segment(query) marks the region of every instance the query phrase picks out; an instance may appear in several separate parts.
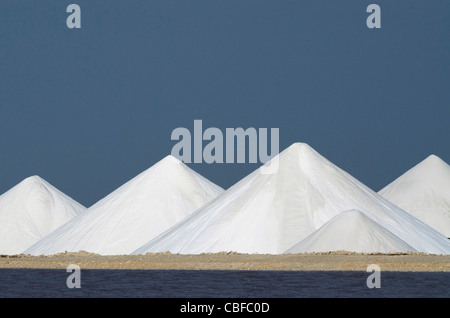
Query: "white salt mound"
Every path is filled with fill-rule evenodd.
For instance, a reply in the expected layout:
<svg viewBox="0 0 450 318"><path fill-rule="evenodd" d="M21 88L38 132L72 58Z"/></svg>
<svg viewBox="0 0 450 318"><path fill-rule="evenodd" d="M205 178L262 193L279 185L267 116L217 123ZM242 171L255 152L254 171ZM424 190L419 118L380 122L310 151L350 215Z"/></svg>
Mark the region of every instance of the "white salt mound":
<svg viewBox="0 0 450 318"><path fill-rule="evenodd" d="M34 255L49 255L67 251L72 252L85 251L105 255L129 254L137 248L150 240L214 198L224 190L198 174L174 157L169 155L119 188L75 218L28 249L23 253Z"/></svg>
<svg viewBox="0 0 450 318"><path fill-rule="evenodd" d="M51 232L67 222L86 209L86 208L63 193L38 176L33 176L26 179L2 195L0 197L0 254L10 255L19 254Z"/></svg>
<svg viewBox="0 0 450 318"><path fill-rule="evenodd" d="M414 252L416 250L380 225L372 220L359 210L350 210L341 213L331 219L320 228L285 252L288 253L324 252L343 251L362 253L371 253Z"/></svg>
<svg viewBox="0 0 450 318"><path fill-rule="evenodd" d="M422 252L438 254L450 254L450 241L439 233L382 197L330 162L305 143L295 143L263 166L246 177L212 201L146 244L136 250L131 254L144 254L148 252L167 252L189 254L225 252L281 254L311 234L340 213L352 209L358 210L416 250ZM269 167L279 161L278 169L269 174L265 173Z"/></svg>
<svg viewBox="0 0 450 318"><path fill-rule="evenodd" d="M437 156L432 155L412 168L381 190L379 194L390 201L441 233L447 237L450 237L450 166Z"/></svg>

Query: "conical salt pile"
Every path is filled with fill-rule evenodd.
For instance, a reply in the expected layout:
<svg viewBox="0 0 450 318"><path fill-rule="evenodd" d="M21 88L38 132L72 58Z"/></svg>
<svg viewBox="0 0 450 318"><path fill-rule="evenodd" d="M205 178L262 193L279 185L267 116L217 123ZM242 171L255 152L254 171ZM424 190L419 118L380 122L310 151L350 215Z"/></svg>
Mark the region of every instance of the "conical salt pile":
<svg viewBox="0 0 450 318"><path fill-rule="evenodd" d="M381 253L404 252L414 252L416 250L380 225L372 220L363 213L357 210L350 210L341 213L334 217L320 228L288 250L286 253L328 252L338 251L342 251L362 253Z"/></svg>
<svg viewBox="0 0 450 318"><path fill-rule="evenodd" d="M224 191L224 190L198 174L177 159L171 156L167 156L163 159L122 186L78 216L31 247L24 253L35 255L48 255L67 251L72 252L84 251L106 255L128 254L167 229Z"/></svg>
<svg viewBox="0 0 450 318"><path fill-rule="evenodd" d="M381 190L379 194L390 201L446 236L450 238L450 166L437 156L432 155L427 158L412 168Z"/></svg>
<svg viewBox="0 0 450 318"><path fill-rule="evenodd" d="M306 144L295 143L265 165L246 177L209 203L156 238L136 250L132 254L144 254L148 252L162 252L169 251L173 253L192 254L232 251L243 253L260 253L281 254L305 238L341 212L353 209L360 211L417 251L440 254L450 253L450 241L439 233L388 201L330 162ZM261 173L263 170L278 161L280 167L272 174Z"/></svg>
<svg viewBox="0 0 450 318"><path fill-rule="evenodd" d="M67 222L86 209L86 208L63 193L38 176L33 176L26 179L5 193L0 198L0 254L19 254L51 232Z"/></svg>

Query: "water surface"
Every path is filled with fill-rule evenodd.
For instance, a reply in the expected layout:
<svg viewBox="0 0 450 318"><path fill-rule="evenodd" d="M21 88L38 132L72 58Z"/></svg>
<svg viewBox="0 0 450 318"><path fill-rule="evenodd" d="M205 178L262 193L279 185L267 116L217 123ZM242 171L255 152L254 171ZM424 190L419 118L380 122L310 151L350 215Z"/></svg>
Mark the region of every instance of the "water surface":
<svg viewBox="0 0 450 318"><path fill-rule="evenodd" d="M259 298L350 297L396 297L439 297L446 298L450 297L450 272L380 272L381 288L367 288L366 281L371 273L351 271L228 271L212 270L208 271L174 270L81 270L80 275L81 288L69 289L66 284L67 278L72 274L62 270L38 269L0 269L0 297L124 297L175 298Z"/></svg>

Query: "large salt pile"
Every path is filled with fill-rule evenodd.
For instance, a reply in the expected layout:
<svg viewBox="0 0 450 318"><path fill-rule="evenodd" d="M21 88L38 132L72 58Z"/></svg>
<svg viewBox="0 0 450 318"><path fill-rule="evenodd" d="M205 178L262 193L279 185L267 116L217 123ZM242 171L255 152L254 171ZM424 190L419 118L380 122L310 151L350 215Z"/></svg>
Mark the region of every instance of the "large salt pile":
<svg viewBox="0 0 450 318"><path fill-rule="evenodd" d="M432 155L427 158L412 168L381 190L379 194L446 236L450 238L450 166L437 156Z"/></svg>
<svg viewBox="0 0 450 318"><path fill-rule="evenodd" d="M33 176L26 179L2 195L0 197L0 254L12 255L21 253L27 248L86 209L86 208L63 193L38 176Z"/></svg>
<svg viewBox="0 0 450 318"><path fill-rule="evenodd" d="M346 251L364 253L371 253L412 252L416 250L380 225L369 218L363 213L357 210L350 210L341 213L334 217L320 228L288 250L286 253L326 252L335 251Z"/></svg>
<svg viewBox="0 0 450 318"><path fill-rule="evenodd" d="M35 255L48 255L66 251L71 252L84 251L106 255L128 254L167 229L224 191L223 189L198 174L174 157L168 156L163 159L125 184L78 216L31 247L24 253Z"/></svg>
<svg viewBox="0 0 450 318"><path fill-rule="evenodd" d="M450 254L450 241L439 233L388 201L330 162L306 144L295 143L263 166L246 177L209 203L156 238L136 250L132 254L144 254L148 252L162 252L169 251L173 253L192 254L227 251L233 251L243 253L258 253L281 254L311 234L341 212L353 209L358 210L417 251L439 254ZM262 173L262 169L274 164L278 159L279 167L273 174Z"/></svg>

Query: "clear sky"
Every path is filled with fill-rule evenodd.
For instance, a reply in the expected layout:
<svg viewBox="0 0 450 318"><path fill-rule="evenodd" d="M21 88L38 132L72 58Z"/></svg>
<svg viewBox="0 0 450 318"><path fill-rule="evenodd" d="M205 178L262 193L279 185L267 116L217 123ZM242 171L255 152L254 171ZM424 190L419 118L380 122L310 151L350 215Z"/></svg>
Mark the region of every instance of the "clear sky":
<svg viewBox="0 0 450 318"><path fill-rule="evenodd" d="M373 189L377 191L433 152L450 164L450 2L446 0L419 1L301 0L159 0L36 1L2 0L0 6L0 194L30 175L38 175L81 203L89 206L170 153L175 142L170 139L173 128L185 127L193 131L193 119L202 119L204 128L280 128L280 151L297 141L308 143L320 153ZM226 189L257 168L260 164L188 164L192 168ZM81 7L81 29L68 29L66 7L73 2ZM381 29L368 29L366 8L372 2L381 7Z"/></svg>

